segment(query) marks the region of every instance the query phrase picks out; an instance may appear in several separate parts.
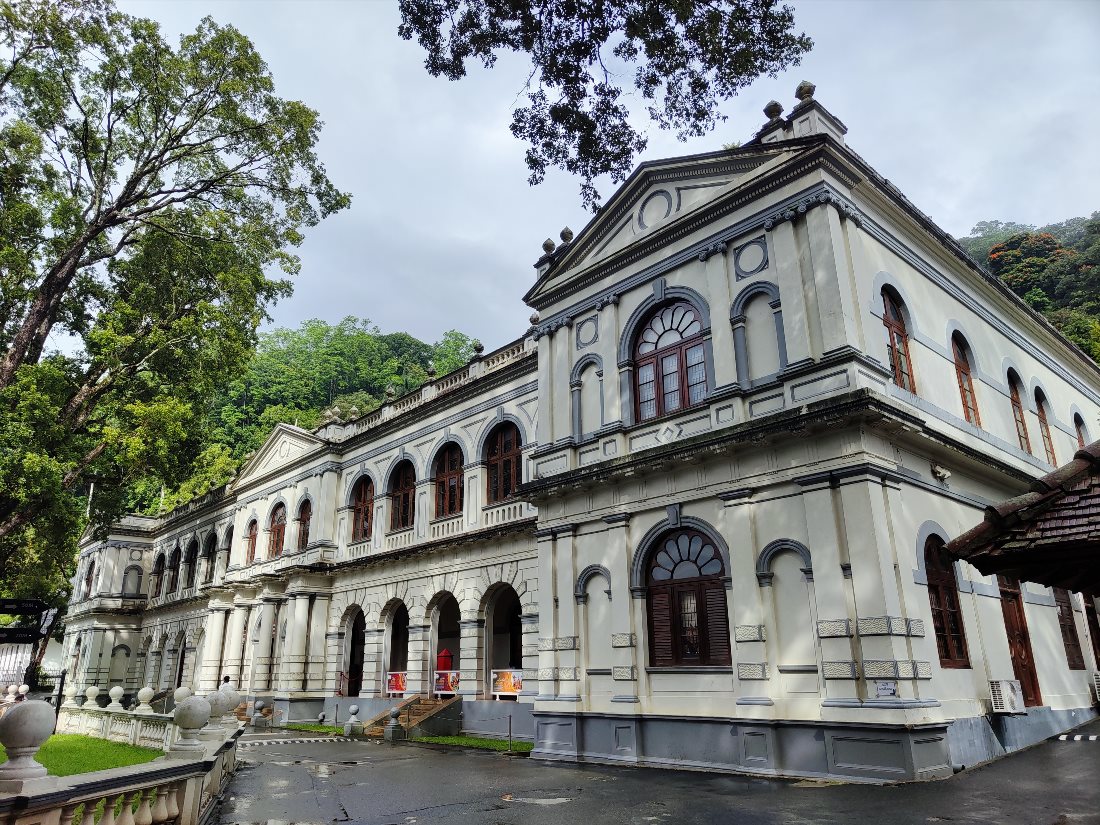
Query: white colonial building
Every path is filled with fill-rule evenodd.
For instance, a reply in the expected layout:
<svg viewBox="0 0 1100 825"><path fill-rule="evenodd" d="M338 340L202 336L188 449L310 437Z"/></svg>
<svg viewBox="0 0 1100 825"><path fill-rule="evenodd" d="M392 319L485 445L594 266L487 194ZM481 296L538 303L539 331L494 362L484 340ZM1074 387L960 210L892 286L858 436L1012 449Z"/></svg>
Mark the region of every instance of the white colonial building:
<svg viewBox="0 0 1100 825"><path fill-rule="evenodd" d="M846 128L801 85L789 117L773 101L761 132L737 149L642 164L583 231L546 244L527 302L539 312L523 338L362 417L306 431L282 424L229 487L159 519L125 518L105 540L84 542L65 642L70 677L84 684L212 689L226 675L285 719L342 721L353 702L369 717L407 696L459 696L466 731L500 733L510 720L543 757L869 779L937 777L1010 751L1095 717L1090 689L1100 653L1095 604L1079 595L982 575L940 553L941 545L981 520L984 507L1015 495L1093 438L1100 410L1100 369L992 277L844 143ZM1024 705L1017 714L994 713L993 693L1019 681Z"/></svg>

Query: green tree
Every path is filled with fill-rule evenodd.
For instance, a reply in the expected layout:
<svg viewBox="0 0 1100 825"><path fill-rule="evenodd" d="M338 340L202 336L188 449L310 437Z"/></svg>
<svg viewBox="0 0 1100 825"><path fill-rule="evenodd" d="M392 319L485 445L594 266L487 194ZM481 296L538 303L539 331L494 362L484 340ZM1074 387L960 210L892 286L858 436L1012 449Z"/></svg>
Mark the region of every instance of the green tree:
<svg viewBox="0 0 1100 825"><path fill-rule="evenodd" d="M268 67L241 32L206 19L174 48L162 38L155 23L121 14L106 0L22 0L0 4L0 212L0 566L24 549L30 524L42 535L77 535L89 481L96 480L90 521L102 525L125 509L134 482L149 476L170 481L185 478L202 439L193 429L214 390L246 363L255 343L255 331L271 303L290 289L287 281L266 275L274 270L295 274L302 229L347 206L350 199L334 187L314 152L322 123L309 107L277 96ZM67 335L76 342L61 352L50 346Z"/></svg>
<svg viewBox="0 0 1100 825"><path fill-rule="evenodd" d="M404 39L416 39L427 52L425 66L431 75L457 81L466 75L468 60L493 68L499 53L515 52L532 61L525 85L527 105L515 108L510 131L528 144L526 155L530 184L540 183L551 165L580 176L582 201L594 210L600 202L594 179L608 173L616 183L626 178L648 141L631 120L626 100L633 94L641 101L650 122L684 139L705 134L725 119L719 106L763 74L772 75L797 64L813 43L806 35L794 33L793 9L774 0L603 0L597 3L556 0L504 3L493 0L400 0L402 19L398 32ZM632 91L621 78L631 76Z"/></svg>

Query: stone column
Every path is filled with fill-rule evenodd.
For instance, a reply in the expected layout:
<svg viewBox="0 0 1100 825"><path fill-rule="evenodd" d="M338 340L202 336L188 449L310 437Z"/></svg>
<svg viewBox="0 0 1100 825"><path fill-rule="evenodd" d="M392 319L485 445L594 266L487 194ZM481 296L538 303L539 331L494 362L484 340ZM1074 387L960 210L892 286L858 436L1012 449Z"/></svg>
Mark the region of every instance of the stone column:
<svg viewBox="0 0 1100 825"><path fill-rule="evenodd" d="M320 490L314 500L314 510L310 526L310 544L321 541L339 545L342 538L336 534L340 507L346 503L342 498L339 488L339 474L335 468L330 468L321 473L319 481Z"/></svg>
<svg viewBox="0 0 1100 825"><path fill-rule="evenodd" d="M265 598L259 606L260 614L260 622L251 667L251 675L250 684L252 693L270 690L270 669L273 650L272 630L275 612L275 599Z"/></svg>
<svg viewBox="0 0 1100 825"><path fill-rule="evenodd" d="M206 632L201 661L199 668L198 692L202 695L217 689L221 678L223 641L225 637L227 610L217 607L210 610L206 624Z"/></svg>
<svg viewBox="0 0 1100 825"><path fill-rule="evenodd" d="M365 629L364 645L363 683L360 693L360 697L371 697L376 698L382 695L385 665L383 661L385 628L369 628Z"/></svg>
<svg viewBox="0 0 1100 825"><path fill-rule="evenodd" d="M430 659L429 650L431 626L427 624L409 624L409 634L407 668L407 683L406 692L428 695L430 687L429 681L434 675L432 668L434 661Z"/></svg>
<svg viewBox="0 0 1100 825"><path fill-rule="evenodd" d="M330 596L326 593L318 593L314 597L309 619L310 625L309 641L306 652L307 658L305 669L305 688L311 690L321 690L324 685L326 662L326 635L330 602Z"/></svg>
<svg viewBox="0 0 1100 825"><path fill-rule="evenodd" d="M731 304L731 297L728 266L728 254L724 251L725 244L720 244L721 250L708 256L705 262L701 265L705 273L711 311L711 337L714 386L721 386L735 382L737 377L733 368L734 359L729 356L734 352L733 332L727 320Z"/></svg>
<svg viewBox="0 0 1100 825"><path fill-rule="evenodd" d="M783 312L783 323L789 367L796 367L811 361L814 355L811 347L809 317L803 283L800 259L793 223L788 220L775 225L768 236Z"/></svg>
<svg viewBox="0 0 1100 825"><path fill-rule="evenodd" d="M552 370L551 335L543 334L537 339L538 351L537 364L539 395L539 413L536 424L536 442L541 445L549 445L553 443L553 412L550 400L553 393L551 382L552 378Z"/></svg>
<svg viewBox="0 0 1100 825"><path fill-rule="evenodd" d="M553 640L560 700L580 702L580 659L578 655L578 607L573 596L573 592L578 573L576 560L575 525L565 525L554 528L557 616L557 625Z"/></svg>
<svg viewBox="0 0 1100 825"><path fill-rule="evenodd" d="M855 637L856 617L849 609L845 571L851 572L847 545L836 521L835 494L828 477L803 482L802 498L809 533L813 539L811 547L817 620L816 632L818 639L824 688L824 705L848 706L858 699L859 651Z"/></svg>
<svg viewBox="0 0 1100 825"><path fill-rule="evenodd" d="M521 644L523 688L520 695L527 697L534 697L538 695L539 637L539 613L527 613L520 616L522 637Z"/></svg>
<svg viewBox="0 0 1100 825"><path fill-rule="evenodd" d="M245 645L243 638L249 606L245 604L235 604L229 614L224 647L225 655L222 667L222 676L227 675L241 688L242 665Z"/></svg>
<svg viewBox="0 0 1100 825"><path fill-rule="evenodd" d="M549 646L542 640L556 636L557 622L557 604L556 578L554 574L555 552L552 528L543 528L536 531L539 589L540 636L538 646L538 686L537 701L553 700L557 696L556 658L551 640Z"/></svg>
<svg viewBox="0 0 1100 825"><path fill-rule="evenodd" d="M849 346L854 348L859 345L851 280L849 274L843 234L837 210L829 204L809 209L806 218L824 354Z"/></svg>
<svg viewBox="0 0 1100 825"><path fill-rule="evenodd" d="M459 624L460 644L458 666L460 677L459 695L475 698L479 696L489 697L490 686L483 683L486 678L485 670L484 631L485 621L476 617L460 620Z"/></svg>
<svg viewBox="0 0 1100 825"><path fill-rule="evenodd" d="M639 649L640 640L635 623L635 608L637 603L633 597L630 578L632 553L632 547L629 512L604 517L604 522L608 524L607 542L608 550L605 555L611 580L612 600L612 623L610 628L595 629L595 632L610 632L611 638L612 658L610 664L612 670L613 688L612 702L634 704L639 701L639 680L642 676ZM605 663L592 663L597 667L606 667Z"/></svg>
<svg viewBox="0 0 1100 825"><path fill-rule="evenodd" d="M305 648L309 617L309 595L305 593L298 593L288 596L287 609L287 635L280 662L279 684L282 690L289 692L300 691L303 687L306 653Z"/></svg>

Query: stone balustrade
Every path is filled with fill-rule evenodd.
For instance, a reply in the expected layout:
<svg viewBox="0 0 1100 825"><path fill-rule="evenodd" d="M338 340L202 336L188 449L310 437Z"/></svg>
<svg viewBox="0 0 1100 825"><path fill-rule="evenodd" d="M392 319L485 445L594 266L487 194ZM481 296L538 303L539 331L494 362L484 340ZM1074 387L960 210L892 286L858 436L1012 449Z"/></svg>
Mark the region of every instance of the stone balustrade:
<svg viewBox="0 0 1100 825"><path fill-rule="evenodd" d="M53 707L41 701L15 702L0 709L0 742L8 752L9 762L0 765L0 820L7 825L72 825L76 819L80 825L197 825L210 819L236 765L236 743L241 731L235 719L226 725L228 713L241 700L231 685L204 697L182 696L172 718L162 715L96 707L94 699L99 690L89 688L87 706L75 706L75 690L67 691L68 700L58 721L58 732L76 732L112 740L166 747L166 755L146 764L62 777L50 777L33 756L54 730ZM112 704L117 704L122 692L112 689Z"/></svg>

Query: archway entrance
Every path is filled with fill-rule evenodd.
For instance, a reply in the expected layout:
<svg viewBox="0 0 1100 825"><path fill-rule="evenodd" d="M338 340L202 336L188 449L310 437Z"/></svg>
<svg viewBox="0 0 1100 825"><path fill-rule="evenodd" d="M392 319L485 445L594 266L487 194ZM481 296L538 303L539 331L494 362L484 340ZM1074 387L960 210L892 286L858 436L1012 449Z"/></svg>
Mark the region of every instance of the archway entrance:
<svg viewBox="0 0 1100 825"><path fill-rule="evenodd" d="M365 616L360 610L356 615L351 628L347 675L347 696L358 697L362 689L365 641Z"/></svg>
<svg viewBox="0 0 1100 825"><path fill-rule="evenodd" d="M522 690L522 644L521 607L518 595L509 585L501 588L491 603L486 623L487 639L487 660L489 671L490 692L493 698L515 700Z"/></svg>
<svg viewBox="0 0 1100 825"><path fill-rule="evenodd" d="M407 689L407 680L409 629L409 615L406 606L402 603L395 611L390 622L390 632L388 666L386 677L386 692L390 695L403 695Z"/></svg>
<svg viewBox="0 0 1100 825"><path fill-rule="evenodd" d="M433 692L439 696L452 696L459 690L459 669L461 640L459 627L460 613L457 601L451 594L446 594L439 603L434 614L436 625L434 657L432 664L434 669L433 680Z"/></svg>

